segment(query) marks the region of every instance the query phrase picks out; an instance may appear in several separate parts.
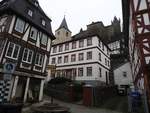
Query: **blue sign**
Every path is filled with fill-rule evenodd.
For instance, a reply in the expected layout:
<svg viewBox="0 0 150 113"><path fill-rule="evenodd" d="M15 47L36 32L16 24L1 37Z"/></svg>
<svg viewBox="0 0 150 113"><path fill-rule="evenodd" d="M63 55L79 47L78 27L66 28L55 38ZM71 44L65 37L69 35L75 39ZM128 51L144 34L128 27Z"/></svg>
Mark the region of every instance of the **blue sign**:
<svg viewBox="0 0 150 113"><path fill-rule="evenodd" d="M16 65L17 64L9 63L5 63L3 67L3 72L7 74L10 74L14 73Z"/></svg>

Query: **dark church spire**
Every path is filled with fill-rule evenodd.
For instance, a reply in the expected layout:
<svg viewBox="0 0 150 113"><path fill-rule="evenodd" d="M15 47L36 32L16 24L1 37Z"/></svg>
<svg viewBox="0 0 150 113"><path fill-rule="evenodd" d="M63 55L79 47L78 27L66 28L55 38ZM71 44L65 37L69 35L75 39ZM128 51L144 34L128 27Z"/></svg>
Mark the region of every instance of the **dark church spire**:
<svg viewBox="0 0 150 113"><path fill-rule="evenodd" d="M60 26L57 30L62 29L60 28L64 28L69 31L70 31L67 24L65 17L65 15L63 19L63 20Z"/></svg>

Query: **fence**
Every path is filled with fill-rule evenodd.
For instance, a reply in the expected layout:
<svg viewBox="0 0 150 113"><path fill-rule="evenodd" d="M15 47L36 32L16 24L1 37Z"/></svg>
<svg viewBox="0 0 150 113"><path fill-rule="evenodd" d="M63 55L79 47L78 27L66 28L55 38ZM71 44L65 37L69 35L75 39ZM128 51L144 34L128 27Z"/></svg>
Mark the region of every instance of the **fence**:
<svg viewBox="0 0 150 113"><path fill-rule="evenodd" d="M81 95L82 95L81 91L81 87L80 89L79 86L64 84L60 84L58 85L48 85L45 90L45 93L48 95L58 99L61 100L70 102L78 100L82 98Z"/></svg>

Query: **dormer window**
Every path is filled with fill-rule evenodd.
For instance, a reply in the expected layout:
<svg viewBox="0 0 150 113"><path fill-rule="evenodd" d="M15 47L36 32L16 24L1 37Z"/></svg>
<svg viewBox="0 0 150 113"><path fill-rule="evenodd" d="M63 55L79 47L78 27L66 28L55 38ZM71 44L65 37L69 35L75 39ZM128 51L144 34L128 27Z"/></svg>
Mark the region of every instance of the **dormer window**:
<svg viewBox="0 0 150 113"><path fill-rule="evenodd" d="M45 26L46 24L45 20L42 19L42 25Z"/></svg>
<svg viewBox="0 0 150 113"><path fill-rule="evenodd" d="M37 8L39 5L38 1L34 1L36 2L34 3Z"/></svg>
<svg viewBox="0 0 150 113"><path fill-rule="evenodd" d="M28 15L32 17L33 13L33 11L29 9L28 11Z"/></svg>

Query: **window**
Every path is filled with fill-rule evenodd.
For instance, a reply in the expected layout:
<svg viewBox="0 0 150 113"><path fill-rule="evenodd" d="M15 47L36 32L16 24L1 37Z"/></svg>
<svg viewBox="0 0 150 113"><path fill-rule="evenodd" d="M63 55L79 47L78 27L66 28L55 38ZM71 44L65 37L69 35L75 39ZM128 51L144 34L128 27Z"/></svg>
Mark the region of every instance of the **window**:
<svg viewBox="0 0 150 113"><path fill-rule="evenodd" d="M87 53L87 60L91 60L92 58L92 51L88 52Z"/></svg>
<svg viewBox="0 0 150 113"><path fill-rule="evenodd" d="M45 26L46 24L45 20L42 19L42 25Z"/></svg>
<svg viewBox="0 0 150 113"><path fill-rule="evenodd" d="M109 80L109 76L107 71L105 72L106 76L106 83L108 86Z"/></svg>
<svg viewBox="0 0 150 113"><path fill-rule="evenodd" d="M41 67L43 63L44 57L42 54L37 53L36 55L35 62L36 65Z"/></svg>
<svg viewBox="0 0 150 113"><path fill-rule="evenodd" d="M108 59L108 63L107 61L108 65L109 68L110 64L109 60Z"/></svg>
<svg viewBox="0 0 150 113"><path fill-rule="evenodd" d="M33 11L29 9L28 11L28 15L32 17L33 13Z"/></svg>
<svg viewBox="0 0 150 113"><path fill-rule="evenodd" d="M99 68L99 76L102 77L102 70L103 69Z"/></svg>
<svg viewBox="0 0 150 113"><path fill-rule="evenodd" d="M0 40L0 54L1 56L5 43L5 41L4 40Z"/></svg>
<svg viewBox="0 0 150 113"><path fill-rule="evenodd" d="M31 63L32 62L33 52L33 51L26 48L24 50L22 61L27 63Z"/></svg>
<svg viewBox="0 0 150 113"><path fill-rule="evenodd" d="M99 46L101 49L101 42L99 38Z"/></svg>
<svg viewBox="0 0 150 113"><path fill-rule="evenodd" d="M105 57L105 64L107 67L107 59Z"/></svg>
<svg viewBox="0 0 150 113"><path fill-rule="evenodd" d="M85 60L84 59L84 54L83 53L79 53L79 61Z"/></svg>
<svg viewBox="0 0 150 113"><path fill-rule="evenodd" d="M34 3L37 8L39 5L38 1L34 1L36 2Z"/></svg>
<svg viewBox="0 0 150 113"><path fill-rule="evenodd" d="M68 56L64 56L64 63L68 63Z"/></svg>
<svg viewBox="0 0 150 113"><path fill-rule="evenodd" d="M37 29L36 29L33 27L32 26L30 33L30 38L34 40L36 40L37 33Z"/></svg>
<svg viewBox="0 0 150 113"><path fill-rule="evenodd" d="M63 48L63 45L60 45L59 48L59 52L62 52Z"/></svg>
<svg viewBox="0 0 150 113"><path fill-rule="evenodd" d="M56 53L57 51L57 46L54 46L53 49L53 53Z"/></svg>
<svg viewBox="0 0 150 113"><path fill-rule="evenodd" d="M72 55L71 56L71 62L75 62L76 60L76 55L74 54Z"/></svg>
<svg viewBox="0 0 150 113"><path fill-rule="evenodd" d="M47 35L43 34L42 37L41 42L43 45L47 45L47 41L48 39Z"/></svg>
<svg viewBox="0 0 150 113"><path fill-rule="evenodd" d="M92 67L87 67L87 76L92 76Z"/></svg>
<svg viewBox="0 0 150 113"><path fill-rule="evenodd" d="M76 42L72 42L72 49L75 49L76 47Z"/></svg>
<svg viewBox="0 0 150 113"><path fill-rule="evenodd" d="M52 62L50 63L55 64L56 62L56 58L52 58Z"/></svg>
<svg viewBox="0 0 150 113"><path fill-rule="evenodd" d="M66 44L65 45L65 50L69 50L69 43L68 43Z"/></svg>
<svg viewBox="0 0 150 113"><path fill-rule="evenodd" d="M20 46L14 43L10 42L9 43L7 50L6 56L10 58L17 59L19 54L20 48Z"/></svg>
<svg viewBox="0 0 150 113"><path fill-rule="evenodd" d="M66 36L68 37L69 34L66 30Z"/></svg>
<svg viewBox="0 0 150 113"><path fill-rule="evenodd" d="M62 63L62 57L58 57L58 64Z"/></svg>
<svg viewBox="0 0 150 113"><path fill-rule="evenodd" d="M101 61L101 53L99 53L99 61Z"/></svg>
<svg viewBox="0 0 150 113"><path fill-rule="evenodd" d="M85 47L84 46L84 40L79 40L79 48Z"/></svg>
<svg viewBox="0 0 150 113"><path fill-rule="evenodd" d="M123 77L127 77L127 72L123 72Z"/></svg>
<svg viewBox="0 0 150 113"><path fill-rule="evenodd" d="M83 68L78 68L78 76L83 76Z"/></svg>
<svg viewBox="0 0 150 113"><path fill-rule="evenodd" d="M102 44L102 49L104 52L104 44Z"/></svg>
<svg viewBox="0 0 150 113"><path fill-rule="evenodd" d="M109 55L109 49L107 47L107 55Z"/></svg>
<svg viewBox="0 0 150 113"><path fill-rule="evenodd" d="M87 46L93 45L92 44L92 38L91 37L87 39Z"/></svg>
<svg viewBox="0 0 150 113"><path fill-rule="evenodd" d="M15 26L15 30L21 33L23 33L24 27L25 26L25 22L19 18L17 18L16 25Z"/></svg>

